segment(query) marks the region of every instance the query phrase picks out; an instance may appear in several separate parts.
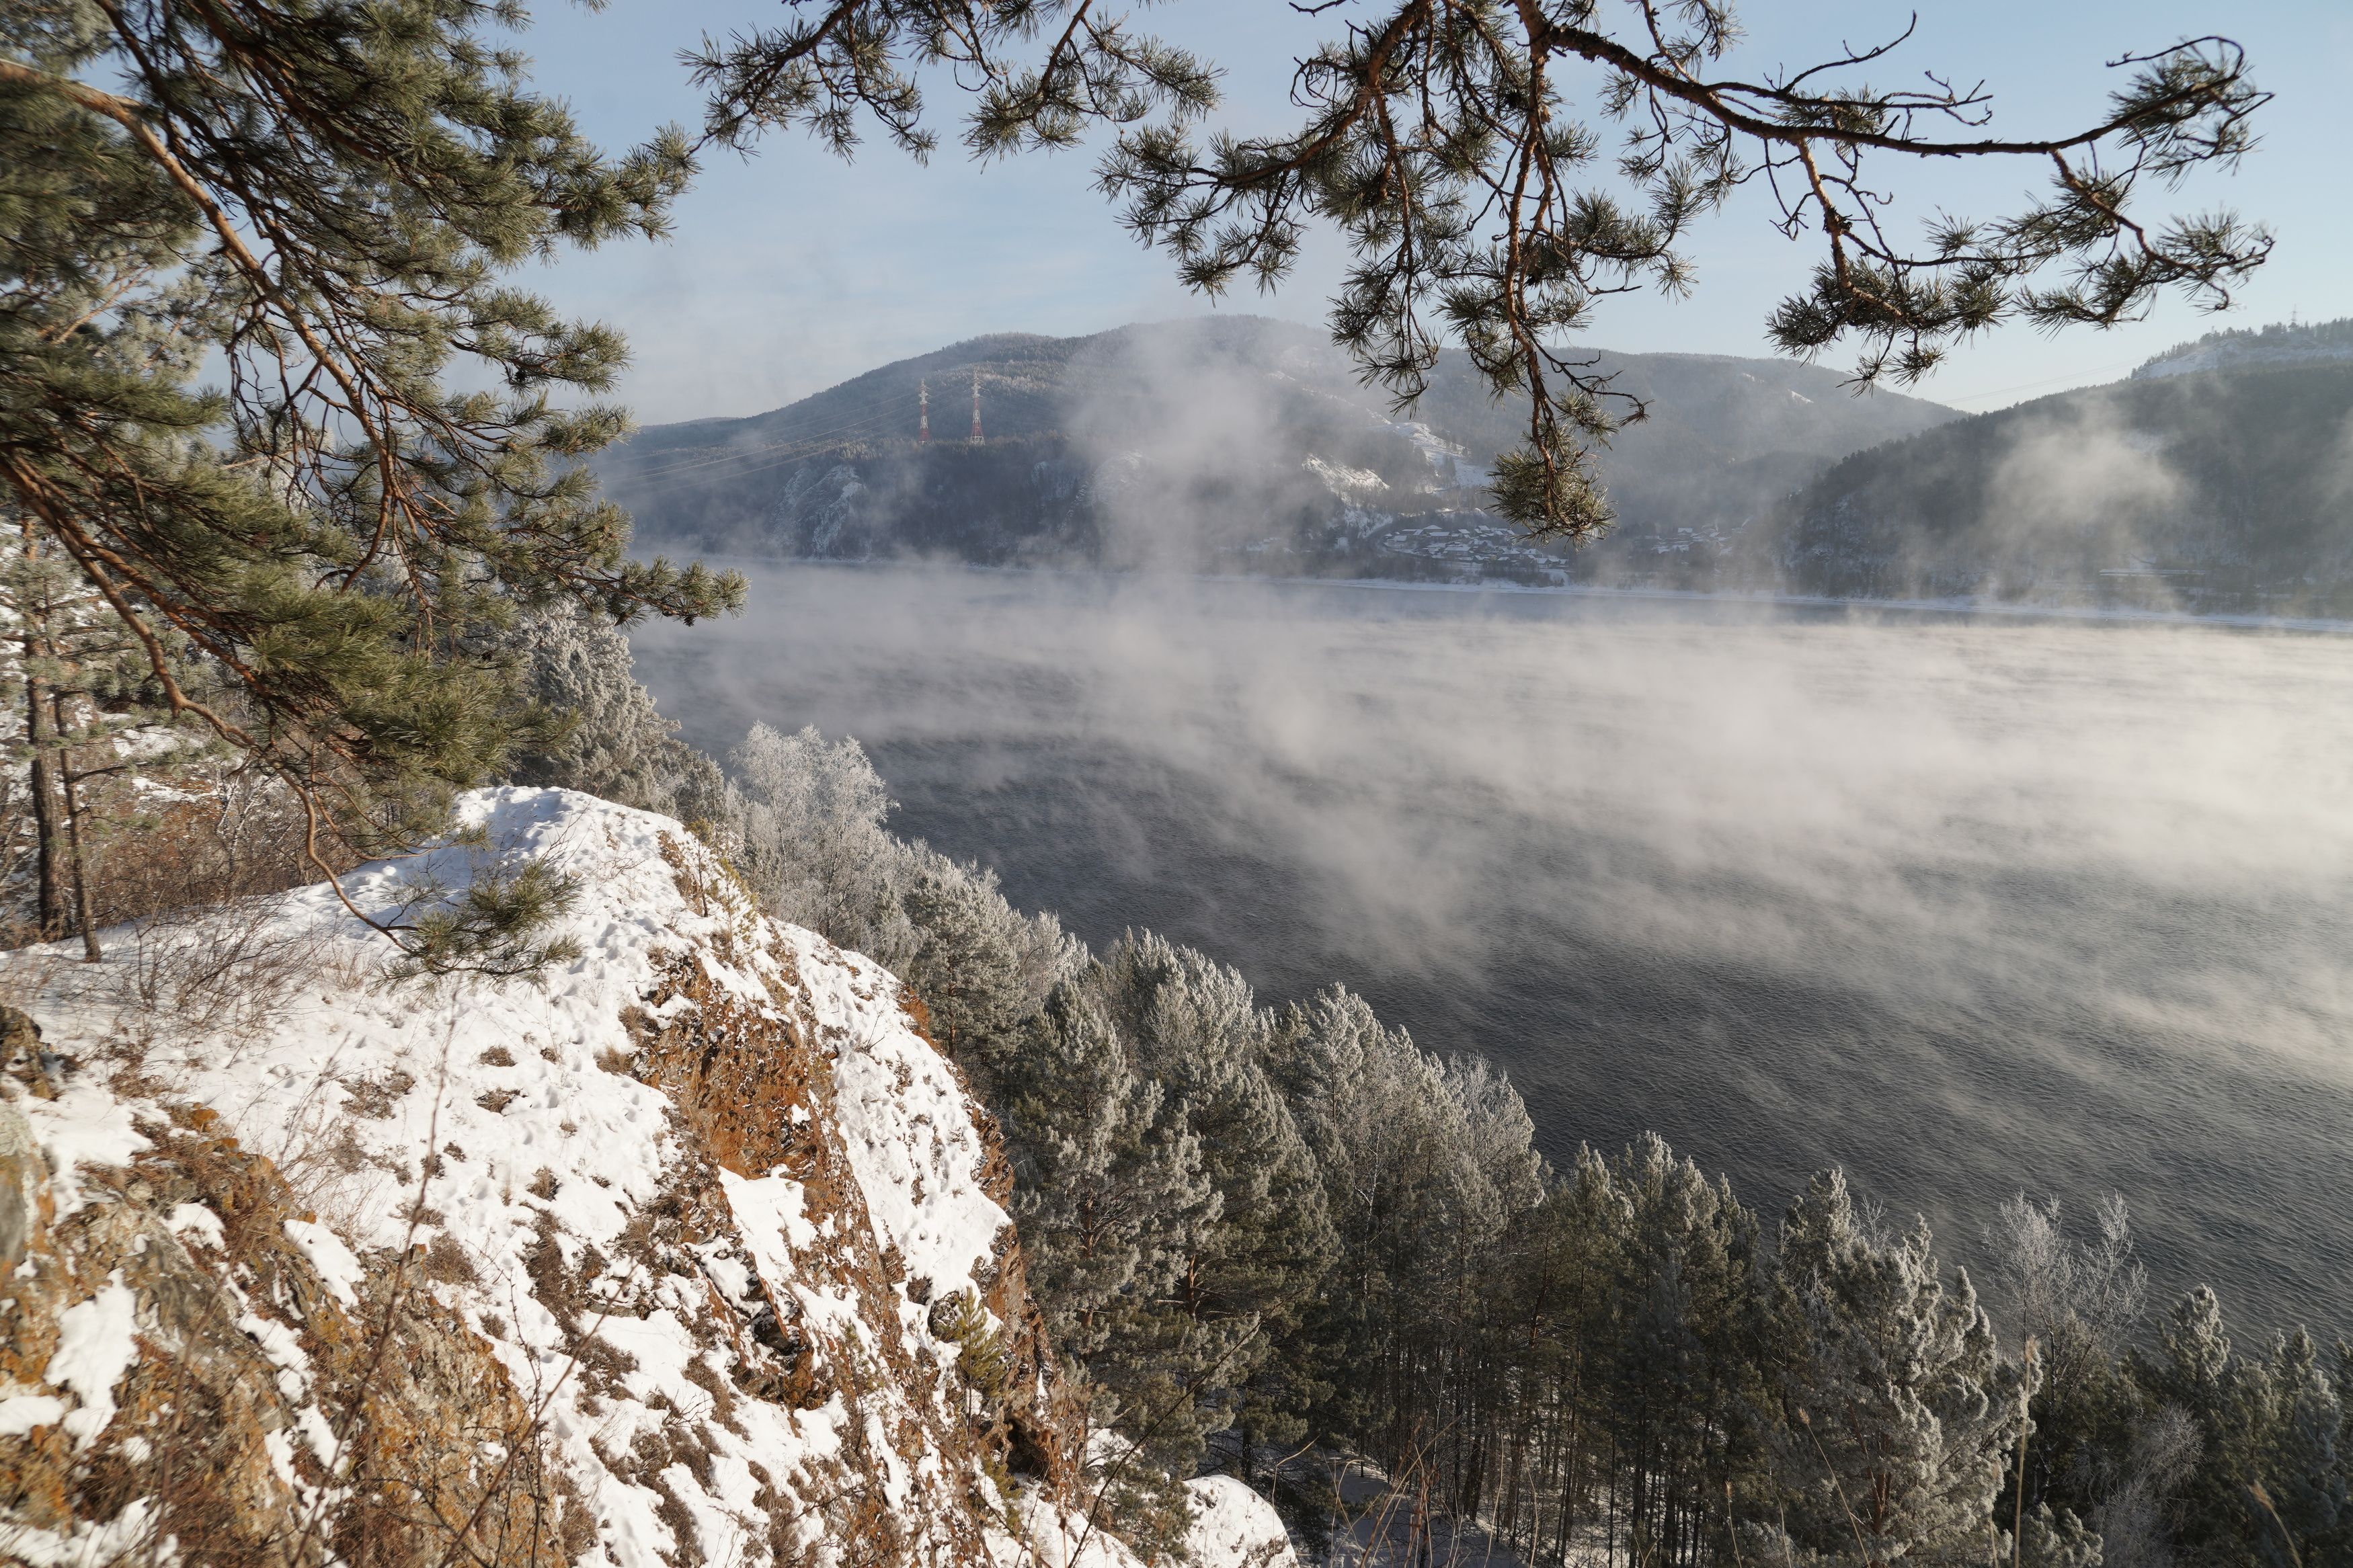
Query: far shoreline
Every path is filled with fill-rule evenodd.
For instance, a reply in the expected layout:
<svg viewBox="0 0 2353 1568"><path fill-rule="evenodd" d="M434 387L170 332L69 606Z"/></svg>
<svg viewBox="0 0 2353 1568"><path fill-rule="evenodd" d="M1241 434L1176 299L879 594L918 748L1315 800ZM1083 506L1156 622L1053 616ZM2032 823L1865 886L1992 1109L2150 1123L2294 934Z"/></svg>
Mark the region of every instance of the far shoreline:
<svg viewBox="0 0 2353 1568"><path fill-rule="evenodd" d="M1825 611L1866 611L1915 616L2158 626L2210 626L2236 631L2330 636L2353 635L2353 619L2267 616L2241 612L2196 613L2115 606L2052 605L1967 599L1887 599L1734 591L1710 591L1587 584L1531 584L1503 578L1446 581L1360 577L1292 576L1248 573L1169 572L1167 577L1198 584L1257 584L1274 587L1521 596ZM1127 582L1153 575L1151 568L991 564L917 558L850 560L714 554L690 558L714 566L752 570L952 571L977 575Z"/></svg>

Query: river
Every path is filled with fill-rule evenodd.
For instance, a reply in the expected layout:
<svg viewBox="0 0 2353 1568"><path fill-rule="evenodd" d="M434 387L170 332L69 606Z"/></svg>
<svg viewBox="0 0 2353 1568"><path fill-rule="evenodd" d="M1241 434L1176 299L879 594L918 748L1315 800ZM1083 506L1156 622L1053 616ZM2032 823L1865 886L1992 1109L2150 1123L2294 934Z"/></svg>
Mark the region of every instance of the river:
<svg viewBox="0 0 2353 1568"><path fill-rule="evenodd" d="M1773 1215L1813 1168L1839 1162L1898 1220L1925 1212L1952 1257L1969 1258L1995 1204L2018 1190L2060 1199L2079 1220L2105 1192L2122 1192L2158 1289L2214 1283L2238 1322L2353 1328L2353 638L2178 624L2052 622L1851 609L1227 581L818 566L754 568L748 613L715 625L638 630L639 672L696 743L723 753L754 720L859 737L901 803L894 827L996 868L1017 905L1053 909L1092 943L1147 926L1235 963L1270 1002L1343 981L1431 1050L1482 1052L1511 1072L1555 1162L1655 1129Z"/></svg>

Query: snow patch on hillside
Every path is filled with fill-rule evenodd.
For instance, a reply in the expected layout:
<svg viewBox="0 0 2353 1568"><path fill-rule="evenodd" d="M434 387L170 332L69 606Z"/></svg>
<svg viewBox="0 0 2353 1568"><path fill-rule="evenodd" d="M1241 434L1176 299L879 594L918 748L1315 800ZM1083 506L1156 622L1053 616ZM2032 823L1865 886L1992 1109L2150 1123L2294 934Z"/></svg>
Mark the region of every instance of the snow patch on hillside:
<svg viewBox="0 0 2353 1568"><path fill-rule="evenodd" d="M1489 465L1471 459L1461 444L1440 435L1425 421L1391 421L1387 424L1391 432L1413 446L1430 468L1435 488L1479 489L1492 483Z"/></svg>
<svg viewBox="0 0 2353 1568"><path fill-rule="evenodd" d="M1333 462L1311 452L1301 465L1314 476L1335 495L1349 501L1360 501L1388 489L1388 484L1376 472Z"/></svg>

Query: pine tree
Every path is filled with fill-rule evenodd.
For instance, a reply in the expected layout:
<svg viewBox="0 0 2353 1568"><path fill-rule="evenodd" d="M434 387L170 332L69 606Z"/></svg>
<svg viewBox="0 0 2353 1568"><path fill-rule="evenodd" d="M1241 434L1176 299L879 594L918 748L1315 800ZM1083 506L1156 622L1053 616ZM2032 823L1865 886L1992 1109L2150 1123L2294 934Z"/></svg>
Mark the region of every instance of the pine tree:
<svg viewBox="0 0 2353 1568"><path fill-rule="evenodd" d="M1609 1511L1622 1520L1629 1550L1638 1560L1694 1561L1717 1549L1729 1521L1723 1516L1727 1492L1759 1458L1754 1411L1767 1393L1756 1344L1758 1223L1722 1183L1710 1183L1693 1162L1678 1159L1662 1139L1649 1134L1612 1163L1609 1172L1617 1230L1611 1332L1597 1337L1601 1384L1609 1391L1600 1421L1627 1461L1622 1500Z"/></svg>
<svg viewBox="0 0 2353 1568"><path fill-rule="evenodd" d="M1203 1356L1234 1352L1229 1333L1196 1324L1169 1307L1185 1263L1184 1238L1218 1217L1219 1196L1204 1170L1200 1146L1155 1082L1143 1073L1088 988L1068 981L1055 989L1010 1065L1002 1086L1003 1131L1018 1173L1014 1214L1029 1263L1029 1279L1057 1350L1072 1362L1093 1419L1110 1436L1090 1463L1124 1536L1166 1552L1181 1541L1187 1509L1182 1486L1200 1455L1201 1431L1195 1390Z"/></svg>
<svg viewBox="0 0 2353 1568"><path fill-rule="evenodd" d="M741 597L736 581L626 560L627 519L600 500L579 460L626 428L618 411L579 401L610 387L624 349L606 328L564 321L504 275L553 247L656 231L692 166L682 138L669 134L617 161L586 143L559 103L527 89L519 58L485 36L517 18L491 6L424 0L296 0L292 5L141 3L90 7L17 5L0 15L0 507L37 554L69 563L137 646L161 704L274 773L348 842L396 848L439 826L449 793L491 773L536 715L467 635L523 605L566 600L609 617L709 615ZM210 354L223 384L195 388ZM184 657L217 687L190 681ZM451 376L500 391L453 390Z"/></svg>
<svg viewBox="0 0 2353 1568"><path fill-rule="evenodd" d="M1463 1121L1466 1154L1483 1189L1478 1203L1495 1215L1481 1228L1497 1230L1543 1200L1546 1168L1535 1147L1535 1126L1523 1100L1505 1076L1482 1058L1452 1056L1444 1064L1445 1096L1459 1110Z"/></svg>
<svg viewBox="0 0 2353 1568"><path fill-rule="evenodd" d="M2041 1568L2104 1568L2105 1541L2069 1510L2055 1512L2048 1502L2024 1517L2019 1561Z"/></svg>
<svg viewBox="0 0 2353 1568"><path fill-rule="evenodd" d="M2255 1461L2262 1494L2254 1500L2276 1530L2258 1536L2263 1554L2274 1562L2307 1561L2341 1551L2348 1524L2347 1456L2339 1447L2348 1410L2308 1332L2300 1328L2276 1338L2269 1363L2251 1391L2262 1439Z"/></svg>
<svg viewBox="0 0 2353 1568"><path fill-rule="evenodd" d="M916 953L920 939L901 901L907 850L883 828L893 804L856 740L828 742L813 726L788 736L756 722L732 757L745 801L742 822L744 869L771 915L808 928L899 972Z"/></svg>
<svg viewBox="0 0 2353 1568"><path fill-rule="evenodd" d="M1200 1173L1198 1146L1164 1116L1164 1096L1134 1065L1107 1018L1083 989L1059 985L1038 1017L1005 1085L1005 1134L1019 1177L1015 1205L1032 1279L1060 1349L1084 1361L1104 1350L1127 1303L1165 1294L1178 1265L1169 1218L1214 1211L1215 1201Z"/></svg>
<svg viewBox="0 0 2353 1568"><path fill-rule="evenodd" d="M1215 1215L1202 1216L1180 1234L1173 1305L1192 1326L1198 1349L1193 1391L1203 1435L1222 1428L1240 1408L1274 1342L1289 1332L1335 1251L1318 1170L1264 1064L1271 1022L1257 1007L1250 987L1236 971L1150 933L1130 933L1084 976L1145 1071L1176 1106L1200 1152L1204 1174L1219 1199ZM1289 1379L1259 1381L1249 1404L1250 1441L1294 1439L1301 1429Z"/></svg>
<svg viewBox="0 0 2353 1568"><path fill-rule="evenodd" d="M902 973L927 1006L935 1040L979 1079L985 1099L994 1094L993 1080L1019 1038L1020 1026L1038 1013L1055 985L1077 972L1086 960L1084 945L1064 933L1051 913L1026 918L1007 903L992 870L960 865L924 847L908 851L901 905L919 936L916 949Z"/></svg>
<svg viewBox="0 0 2353 1568"><path fill-rule="evenodd" d="M1778 1263L1790 1352L1780 1394L1788 1425L1779 1447L1788 1522L1760 1529L1758 1548L1774 1562L1794 1562L1808 1551L1862 1568L1977 1553L1981 1560L1995 1549L1994 1504L2019 1431L2018 1373L1997 1359L1991 1324L1963 1272L1946 1289L1925 1223L1901 1237L1883 1236L1859 1210L1841 1172L1819 1174L1784 1218Z"/></svg>
<svg viewBox="0 0 2353 1568"><path fill-rule="evenodd" d="M1317 1165L1339 1257L1297 1353L1332 1389L1318 1423L1397 1468L1427 1467L1442 1432L1461 1433L1461 1412L1446 1410L1434 1395L1459 1385L1454 1340L1482 1315L1481 1276L1500 1260L1493 1249L1540 1194L1532 1149L1512 1147L1503 1130L1524 1124L1525 1110L1499 1082L1428 1056L1405 1033L1384 1027L1362 998L1336 986L1282 1013L1269 1042L1270 1066Z"/></svg>
<svg viewBox="0 0 2353 1568"><path fill-rule="evenodd" d="M2267 1358L2255 1359L2235 1354L2216 1294L2201 1286L2177 1303L2158 1336L2155 1355L2135 1357L2132 1374L2153 1402L2185 1412L2198 1428L2200 1454L2181 1495L2182 1544L2203 1560L2233 1564L2306 1563L2328 1560L2346 1544L2348 1484L2345 1404L2336 1382L2305 1331L2277 1337Z"/></svg>

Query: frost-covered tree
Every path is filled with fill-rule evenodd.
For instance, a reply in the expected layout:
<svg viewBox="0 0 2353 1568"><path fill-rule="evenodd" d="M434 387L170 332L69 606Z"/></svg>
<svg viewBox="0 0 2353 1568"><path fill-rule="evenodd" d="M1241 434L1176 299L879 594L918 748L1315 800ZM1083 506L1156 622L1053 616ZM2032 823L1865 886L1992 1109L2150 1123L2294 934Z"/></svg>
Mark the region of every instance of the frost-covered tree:
<svg viewBox="0 0 2353 1568"><path fill-rule="evenodd" d="M1505 1076L1482 1058L1456 1056L1447 1058L1443 1070L1446 1104L1461 1120L1461 1151L1475 1178L1475 1205L1493 1216L1492 1226L1497 1230L1542 1200L1545 1166L1534 1145L1535 1127L1525 1102Z"/></svg>
<svg viewBox="0 0 2353 1568"><path fill-rule="evenodd" d="M918 936L917 945L902 974L925 1003L934 1040L987 1086L1002 1066L1024 1023L1039 1012L1054 986L1084 964L1085 946L1063 931L1052 913L1026 917L1006 901L993 870L959 864L924 846L913 846L902 858L901 905Z"/></svg>
<svg viewBox="0 0 2353 1568"><path fill-rule="evenodd" d="M2112 1196L2096 1208L2097 1237L2080 1241L2065 1234L2057 1203L2038 1204L2021 1194L2003 1203L1987 1237L1992 1294L2002 1303L2012 1344L2034 1341L2036 1387L2031 1402L2024 1503L2029 1510L2044 1503L2088 1516L2132 1480L2129 1456L2139 1403L2119 1361L2140 1315L2146 1294L2146 1273L2137 1261L2122 1197Z"/></svg>
<svg viewBox="0 0 2353 1568"><path fill-rule="evenodd" d="M1195 1391L1204 1358L1237 1349L1220 1327L1197 1324L1174 1307L1187 1237L1219 1217L1219 1195L1204 1169L1200 1146L1157 1083L1143 1071L1088 986L1070 981L1057 986L1009 1062L1000 1085L1001 1124L1018 1177L1014 1213L1029 1262L1029 1279L1057 1349L1070 1361L1104 1440L1091 1456L1099 1487L1127 1532L1167 1549L1181 1538L1187 1506L1181 1486L1198 1458L1202 1431Z"/></svg>
<svg viewBox="0 0 2353 1568"><path fill-rule="evenodd" d="M651 693L634 677L634 659L626 637L608 623L561 601L537 612L521 616L492 635L493 643L520 667L525 695L558 721L534 742L519 746L509 760L509 776L518 784L571 788L704 826L730 826L741 811L717 763L677 739L677 723L659 713Z"/></svg>
<svg viewBox="0 0 2353 1568"><path fill-rule="evenodd" d="M2178 1302L2159 1333L2154 1354L2135 1358L2135 1376L2152 1401L2185 1413L2197 1428L2200 1457L2180 1495L2181 1542L2191 1561L2238 1565L2337 1562L2353 1544L2348 1514L2348 1417L2337 1379L2304 1331L2276 1337L2267 1357L2236 1355L2215 1293L2200 1287Z"/></svg>
<svg viewBox="0 0 2353 1568"><path fill-rule="evenodd" d="M1773 1562L1800 1562L1813 1554L1859 1568L1987 1557L1996 1551L1994 1506L2019 1430L2018 1372L1997 1358L1993 1327L1963 1271L1947 1289L1924 1222L1904 1237L1886 1236L1859 1209L1841 1172L1816 1176L1783 1220L1778 1279L1786 1298L1780 1473L1787 1519L1758 1528L1759 1553Z"/></svg>
<svg viewBox="0 0 2353 1568"><path fill-rule="evenodd" d="M874 958L892 969L923 999L935 1040L974 1073L984 1094L1056 984L1084 964L1086 950L1050 914L1025 917L1005 900L993 872L894 837L885 825L894 804L861 747L852 738L829 742L811 726L789 735L756 723L732 757L736 778L724 787L683 769L678 815L709 814L711 834L732 857L768 912ZM652 728L661 723L638 688L637 700L622 703L624 721L647 739L635 749L669 765Z"/></svg>
<svg viewBox="0 0 2353 1568"><path fill-rule="evenodd" d="M1173 1306L1192 1325L1198 1345L1194 1396L1203 1434L1221 1428L1247 1404L1251 1435L1271 1440L1296 1436L1295 1388L1282 1375L1260 1380L1271 1344L1289 1331L1311 1292L1320 1284L1335 1253L1319 1171L1265 1062L1271 1024L1239 972L1154 934L1131 932L1084 976L1147 1075L1177 1109L1219 1203L1214 1214L1198 1216L1178 1234Z"/></svg>
<svg viewBox="0 0 2353 1568"><path fill-rule="evenodd" d="M812 725L788 736L756 722L731 758L745 805L741 820L743 870L773 916L802 925L899 972L914 954L920 939L900 900L908 850L883 827L893 802L856 740L828 742Z"/></svg>
<svg viewBox="0 0 2353 1568"><path fill-rule="evenodd" d="M1375 1237L1407 1226L1387 1223L1420 1209L1469 1221L1475 1226L1459 1241L1474 1247L1487 1231L1472 1210L1471 1171L1442 1141L1446 1086L1443 1066L1414 1046L1409 1036L1383 1026L1362 997L1336 986L1285 1010L1271 1057L1322 1173L1331 1213L1356 1267L1374 1268ZM1430 1233L1422 1241L1436 1247L1454 1239Z"/></svg>
<svg viewBox="0 0 2353 1568"><path fill-rule="evenodd" d="M2042 1568L2104 1568L2105 1546L2103 1537L2068 1510L2055 1512L2047 1501L2020 1521L2021 1539L2017 1561Z"/></svg>
<svg viewBox="0 0 2353 1568"><path fill-rule="evenodd" d="M2121 1194L2112 1194L2095 1208L2096 1240L2078 1241L2065 1235L2058 1203L2039 1204L2021 1193L2000 1205L1988 1239L1994 1264L1993 1279L2011 1314L2015 1343L2035 1338L2046 1384L2065 1383L2077 1373L2073 1363L2114 1358L2138 1321L2146 1298L2146 1271L2137 1260L2127 1210Z"/></svg>
<svg viewBox="0 0 2353 1568"><path fill-rule="evenodd" d="M1621 1489L1627 1547L1635 1559L1686 1557L1719 1541L1715 1502L1760 1456L1754 1409L1767 1390L1757 1312L1758 1225L1722 1181L1710 1182L1689 1159L1681 1159L1653 1134L1639 1141L1608 1169L1607 1191L1615 1198L1610 1309L1600 1314L1597 1381L1606 1392L1601 1425L1630 1461ZM1588 1155L1578 1174L1589 1184L1593 1161Z"/></svg>
<svg viewBox="0 0 2353 1568"><path fill-rule="evenodd" d="M1452 1418L1427 1397L1448 1383L1456 1326L1471 1321L1481 1274L1496 1260L1495 1247L1541 1197L1540 1167L1530 1146L1513 1148L1506 1130L1525 1118L1515 1093L1479 1071L1443 1063L1379 1021L1363 998L1336 986L1281 1013L1269 1046L1270 1063L1318 1168L1339 1251L1330 1285L1294 1352L1330 1385L1320 1420L1395 1464L1415 1459Z"/></svg>
<svg viewBox="0 0 2353 1568"><path fill-rule="evenodd" d="M2104 1568L2173 1568L2173 1526L2180 1514L2176 1497L2198 1469L2203 1449L2196 1424L2178 1405L2161 1405L2135 1423L2123 1449L2111 1457L2117 1479L2092 1517L2102 1538Z"/></svg>
<svg viewBox="0 0 2353 1568"><path fill-rule="evenodd" d="M2245 1378L2250 1425L2259 1436L2249 1491L2276 1533L2257 1532L2259 1552L2272 1561L2308 1560L2322 1556L2339 1561L2347 1546L2348 1489L2346 1463L2347 1412L2342 1396L2308 1332L2300 1328L2276 1337L2268 1360Z"/></svg>
<svg viewBox="0 0 2353 1568"><path fill-rule="evenodd" d="M1143 1071L1087 987L1067 983L1057 987L1027 1033L1022 1048L1003 1082L1004 1130L1020 1184L1014 1202L1033 1281L1060 1350L1085 1362L1103 1352L1116 1328L1142 1308L1168 1297L1182 1261L1177 1246L1187 1226L1215 1216L1219 1202L1202 1170L1199 1150L1157 1085Z"/></svg>

